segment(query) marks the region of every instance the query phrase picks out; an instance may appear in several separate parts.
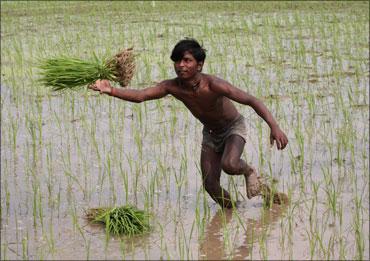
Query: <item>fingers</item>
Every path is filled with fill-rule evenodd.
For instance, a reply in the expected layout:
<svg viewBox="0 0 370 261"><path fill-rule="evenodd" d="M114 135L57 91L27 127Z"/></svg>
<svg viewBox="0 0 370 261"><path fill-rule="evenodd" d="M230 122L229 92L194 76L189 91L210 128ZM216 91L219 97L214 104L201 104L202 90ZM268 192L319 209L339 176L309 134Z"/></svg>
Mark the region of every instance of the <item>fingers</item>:
<svg viewBox="0 0 370 261"><path fill-rule="evenodd" d="M92 83L87 86L88 88L93 90L95 91L99 91L100 94L110 94L112 91L112 87L109 82L108 80L98 80L94 83Z"/></svg>
<svg viewBox="0 0 370 261"><path fill-rule="evenodd" d="M87 86L88 88L89 89L96 91L97 89L96 85L94 84L90 84Z"/></svg>
<svg viewBox="0 0 370 261"><path fill-rule="evenodd" d="M270 146L273 147L274 143L275 140L276 146L279 149L277 150L281 150L284 146L281 137L275 137L272 133L270 136Z"/></svg>
<svg viewBox="0 0 370 261"><path fill-rule="evenodd" d="M286 135L284 135L284 144L283 149L287 146L288 142L288 139Z"/></svg>
<svg viewBox="0 0 370 261"><path fill-rule="evenodd" d="M271 129L270 136L270 144L272 148L274 141L276 141L276 146L278 150L282 150L286 147L288 143L288 139L284 132L279 129Z"/></svg>
<svg viewBox="0 0 370 261"><path fill-rule="evenodd" d="M92 83L87 86L88 88L93 90L96 91L101 91L101 80L98 80L94 83Z"/></svg>
<svg viewBox="0 0 370 261"><path fill-rule="evenodd" d="M287 146L288 142L288 139L284 136L280 137L276 137L276 139L275 137L271 135L270 138L270 143L272 147L275 139L277 150L278 148L278 150L282 150Z"/></svg>
<svg viewBox="0 0 370 261"><path fill-rule="evenodd" d="M276 143L278 150L281 150L282 146L281 141L277 139L276 138Z"/></svg>
<svg viewBox="0 0 370 261"><path fill-rule="evenodd" d="M288 140L285 136L284 145L283 143L283 148L281 149L283 149L287 146L288 142Z"/></svg>
<svg viewBox="0 0 370 261"><path fill-rule="evenodd" d="M281 150L284 149L287 145L288 144L288 140L287 137L284 136L280 138L279 143L279 147L277 147Z"/></svg>
<svg viewBox="0 0 370 261"><path fill-rule="evenodd" d="M100 89L94 84L92 84L87 87L90 89L96 91L100 91Z"/></svg>

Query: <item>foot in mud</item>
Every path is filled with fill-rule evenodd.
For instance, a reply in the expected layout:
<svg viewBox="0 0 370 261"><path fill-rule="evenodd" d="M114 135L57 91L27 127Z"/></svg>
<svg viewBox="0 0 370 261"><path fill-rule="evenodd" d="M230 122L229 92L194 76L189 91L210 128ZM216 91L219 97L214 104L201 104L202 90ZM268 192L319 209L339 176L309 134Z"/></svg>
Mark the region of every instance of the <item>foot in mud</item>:
<svg viewBox="0 0 370 261"><path fill-rule="evenodd" d="M271 199L272 197L272 202L273 204L284 205L282 204L287 205L289 202L288 196L286 194L279 192L275 192L274 194L267 184L261 184L261 195L263 196L265 203L269 204L271 203Z"/></svg>
<svg viewBox="0 0 370 261"><path fill-rule="evenodd" d="M257 175L255 168L250 168L247 174L244 175L246 180L246 190L248 199L250 199L261 194L261 183Z"/></svg>

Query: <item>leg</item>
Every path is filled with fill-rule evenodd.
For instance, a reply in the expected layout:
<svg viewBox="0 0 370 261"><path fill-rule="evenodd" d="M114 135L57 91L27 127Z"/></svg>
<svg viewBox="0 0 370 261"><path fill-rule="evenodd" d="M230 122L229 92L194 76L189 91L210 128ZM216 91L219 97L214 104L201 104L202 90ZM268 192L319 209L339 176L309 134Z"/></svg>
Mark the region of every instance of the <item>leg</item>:
<svg viewBox="0 0 370 261"><path fill-rule="evenodd" d="M258 179L257 174L254 168L248 165L244 160L240 158L244 148L245 142L243 138L238 135L232 135L227 138L221 162L222 168L227 174L232 175L244 175L246 180L247 196L249 199L255 196L260 195L260 182Z"/></svg>
<svg viewBox="0 0 370 261"><path fill-rule="evenodd" d="M243 138L237 135L232 135L228 137L225 143L225 147L222 155L221 164L222 168L227 174L232 175L243 175L247 174L251 171L251 167L241 158L242 153L244 148L245 142Z"/></svg>
<svg viewBox="0 0 370 261"><path fill-rule="evenodd" d="M205 189L209 194L212 198L214 200L223 207L230 208L233 206L229 193L220 186L221 164L221 159L222 155L219 153L217 153L211 148L206 145L202 145L201 160L201 169L202 173L203 185Z"/></svg>

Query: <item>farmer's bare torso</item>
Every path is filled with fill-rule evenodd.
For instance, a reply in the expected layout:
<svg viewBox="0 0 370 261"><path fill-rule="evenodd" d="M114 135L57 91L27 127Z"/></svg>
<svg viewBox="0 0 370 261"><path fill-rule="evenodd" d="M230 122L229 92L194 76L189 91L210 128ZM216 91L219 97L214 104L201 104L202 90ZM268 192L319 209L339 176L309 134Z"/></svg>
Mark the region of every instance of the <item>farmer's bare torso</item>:
<svg viewBox="0 0 370 261"><path fill-rule="evenodd" d="M183 102L186 107L190 110L192 114L204 124L208 128L216 132L221 129L227 126L239 116L239 113L236 108L229 99L212 91L211 86L213 83L214 76L203 74L201 74L201 80L198 87L194 90L193 88L185 86L176 78L167 81L167 89L170 94L179 100Z"/></svg>

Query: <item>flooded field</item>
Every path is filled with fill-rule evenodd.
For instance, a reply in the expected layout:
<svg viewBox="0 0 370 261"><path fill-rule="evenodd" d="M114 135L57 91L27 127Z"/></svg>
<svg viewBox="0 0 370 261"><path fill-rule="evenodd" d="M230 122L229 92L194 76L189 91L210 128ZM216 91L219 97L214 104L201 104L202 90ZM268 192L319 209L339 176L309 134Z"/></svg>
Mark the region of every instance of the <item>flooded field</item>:
<svg viewBox="0 0 370 261"><path fill-rule="evenodd" d="M369 2L338 2L308 3L272 2L266 3L242 2L36 2L1 2L1 259L56 259L290 259L369 259ZM237 210L222 211L203 189L199 164L202 126L181 103L172 97L135 104L85 90L55 94L37 84L38 71L35 66L37 59L62 55L89 59L95 52L98 56L111 55L123 48L133 47L137 54L137 71L131 83L132 88L142 88L176 75L169 57L174 44L184 37L192 37L202 42L207 51L204 72L221 77L261 99L270 109L289 139L288 147L282 151L269 147L269 128L250 107L235 104L247 120L249 137L242 157L256 167L261 175L278 180L277 189L286 193L292 202L287 206L264 207L261 196L248 200L246 196L244 178L221 175L222 185L229 190L233 198L243 201ZM133 237L108 236L101 225L90 224L85 218L87 208L132 204L151 213L151 232Z"/></svg>

